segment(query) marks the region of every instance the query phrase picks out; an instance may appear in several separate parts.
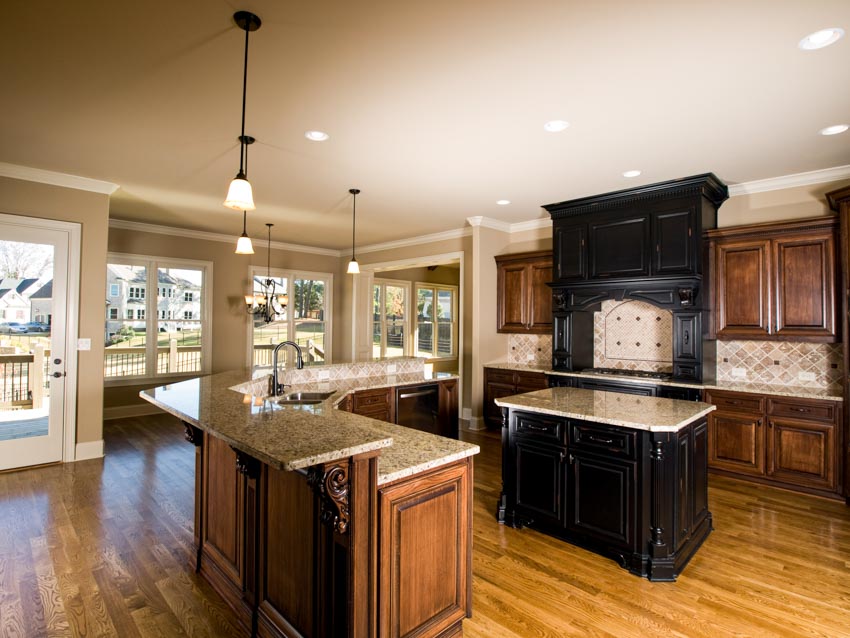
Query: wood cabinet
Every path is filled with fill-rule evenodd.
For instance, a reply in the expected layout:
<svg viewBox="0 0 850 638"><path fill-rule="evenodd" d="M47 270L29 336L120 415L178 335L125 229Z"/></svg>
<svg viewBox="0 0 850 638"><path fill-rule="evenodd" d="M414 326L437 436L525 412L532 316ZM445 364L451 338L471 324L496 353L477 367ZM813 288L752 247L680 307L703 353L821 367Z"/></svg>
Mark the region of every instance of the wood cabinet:
<svg viewBox="0 0 850 638"><path fill-rule="evenodd" d="M394 412L393 389L391 386L385 388L371 389L355 391L351 396L350 411L356 414L391 423L394 423Z"/></svg>
<svg viewBox="0 0 850 638"><path fill-rule="evenodd" d="M841 405L834 401L758 395L716 390L708 390L705 399L719 408L709 415L709 466L714 471L775 483L784 487L813 491L831 496L839 495L842 487L840 477L840 441Z"/></svg>
<svg viewBox="0 0 850 638"><path fill-rule="evenodd" d="M559 255L559 259L555 260L553 264L554 270L553 274L556 281L562 282L581 281L587 278L587 223L574 224L567 222L553 226L553 253Z"/></svg>
<svg viewBox="0 0 850 638"><path fill-rule="evenodd" d="M831 216L804 220L719 229L708 232L714 269L713 294L715 313L714 330L718 339L754 339L835 342L840 338L837 321L836 254L837 220Z"/></svg>
<svg viewBox="0 0 850 638"><path fill-rule="evenodd" d="M655 433L515 409L511 409L503 430L503 490L497 511L497 520L517 527L528 526L613 558L631 572L657 580L674 580L711 530L711 515L707 508L706 419L687 425L677 432Z"/></svg>
<svg viewBox="0 0 850 638"><path fill-rule="evenodd" d="M495 400L500 398L547 388L548 386L546 375L542 372L503 369L498 368L484 368L484 405L483 414L486 424L494 429L502 426L502 413L500 408L495 404Z"/></svg>
<svg viewBox="0 0 850 638"><path fill-rule="evenodd" d="M497 256L497 332L505 333L551 334L552 329L552 312L551 291L547 284L552 281L552 251L531 252Z"/></svg>

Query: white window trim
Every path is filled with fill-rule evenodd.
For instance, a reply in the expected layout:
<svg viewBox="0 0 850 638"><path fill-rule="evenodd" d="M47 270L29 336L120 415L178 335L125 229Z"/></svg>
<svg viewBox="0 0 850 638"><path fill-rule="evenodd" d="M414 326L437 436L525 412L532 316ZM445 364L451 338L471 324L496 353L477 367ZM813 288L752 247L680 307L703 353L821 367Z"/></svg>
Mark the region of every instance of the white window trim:
<svg viewBox="0 0 850 638"><path fill-rule="evenodd" d="M325 364L333 363L332 347L333 343L333 295L334 277L333 273L285 269L269 269L260 265L249 265L248 279L250 288L243 294L253 294L254 278L258 277L262 279L269 277L273 279L286 278L288 285L287 294L291 296L293 292L295 279L325 280ZM246 312L246 360L248 368L253 368L254 355L253 332L253 322L250 315ZM290 326L294 324L294 319L289 318ZM288 317L293 317L291 312Z"/></svg>
<svg viewBox="0 0 850 638"><path fill-rule="evenodd" d="M203 337L201 347L201 370L188 373L156 375L155 371L156 367L156 339L147 339L145 360L146 374L138 376L105 378L105 387L136 385L154 382L164 382L195 377L209 374L211 369L212 327L213 262L156 256L109 252L107 256L107 264L146 266L146 290L157 290L157 296L146 295L144 309L148 310L148 304L153 299L153 312L145 312L146 334L157 334L158 310L157 305L159 288L156 274L159 268L204 268L204 279L202 301L203 319L199 320Z"/></svg>
<svg viewBox="0 0 850 638"><path fill-rule="evenodd" d="M459 329L460 325L459 308L459 286L417 281L414 282L413 295L418 299L418 292L419 288L429 288L435 291L444 290L448 290L453 292L452 299L452 314L453 318L452 325L452 341L454 350L454 354L450 356L441 356L427 357L427 361L432 362L457 360L460 358L459 345ZM411 333L416 341L413 343L418 343L418 327L417 314L415 311L410 314L412 325ZM436 341L438 332L437 327L437 322L435 317L433 334ZM435 342L434 347L436 353L437 347ZM415 348L411 351L415 354Z"/></svg>
<svg viewBox="0 0 850 638"><path fill-rule="evenodd" d="M404 311L406 319L404 323L405 331L404 351L403 356L411 356L413 349L413 330L415 330L415 319L413 329L410 322L411 312L411 281L379 278L373 278L373 291L375 285L379 285L384 286L381 297L381 312L382 334L382 350L386 350L386 326L385 303L385 286L389 285L396 287L405 289L405 296ZM385 352L381 357L386 356Z"/></svg>
<svg viewBox="0 0 850 638"><path fill-rule="evenodd" d="M120 285L118 284L110 284L110 292L109 297L112 298L116 298L120 296Z"/></svg>

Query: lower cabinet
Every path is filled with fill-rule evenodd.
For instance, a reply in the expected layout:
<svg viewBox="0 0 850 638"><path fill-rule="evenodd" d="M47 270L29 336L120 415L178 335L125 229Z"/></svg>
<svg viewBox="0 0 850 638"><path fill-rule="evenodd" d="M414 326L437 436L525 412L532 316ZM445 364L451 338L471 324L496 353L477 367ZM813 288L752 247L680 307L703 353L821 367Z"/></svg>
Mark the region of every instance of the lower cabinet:
<svg viewBox="0 0 850 638"><path fill-rule="evenodd" d="M517 527L528 526L611 557L628 570L651 580L674 580L711 531L711 515L708 510L707 455L707 431L705 419L690 424L675 432L650 432L512 409L503 430L503 490L497 510L497 520Z"/></svg>
<svg viewBox="0 0 850 638"><path fill-rule="evenodd" d="M504 369L500 368L488 368L484 367L484 399L483 414L486 425L493 428L501 428L502 416L501 410L495 403L496 399L534 391L549 387L546 374L542 372Z"/></svg>
<svg viewBox="0 0 850 638"><path fill-rule="evenodd" d="M841 404L836 401L779 397L727 391L711 390L706 392L706 401L717 405L718 409L709 415L709 467L716 472L777 484L782 487L836 497L841 495L840 440Z"/></svg>

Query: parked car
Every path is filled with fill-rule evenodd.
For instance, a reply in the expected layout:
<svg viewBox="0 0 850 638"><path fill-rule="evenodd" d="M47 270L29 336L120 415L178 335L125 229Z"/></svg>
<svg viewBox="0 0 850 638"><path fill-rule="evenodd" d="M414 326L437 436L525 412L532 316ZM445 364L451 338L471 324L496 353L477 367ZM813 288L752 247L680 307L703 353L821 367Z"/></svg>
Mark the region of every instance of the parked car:
<svg viewBox="0 0 850 638"><path fill-rule="evenodd" d="M50 325L40 322L29 322L25 324L27 331L33 333L37 332L42 333L50 332Z"/></svg>
<svg viewBox="0 0 850 638"><path fill-rule="evenodd" d="M8 322L0 324L0 333L5 334L24 334L28 332L27 327L23 324L19 322Z"/></svg>

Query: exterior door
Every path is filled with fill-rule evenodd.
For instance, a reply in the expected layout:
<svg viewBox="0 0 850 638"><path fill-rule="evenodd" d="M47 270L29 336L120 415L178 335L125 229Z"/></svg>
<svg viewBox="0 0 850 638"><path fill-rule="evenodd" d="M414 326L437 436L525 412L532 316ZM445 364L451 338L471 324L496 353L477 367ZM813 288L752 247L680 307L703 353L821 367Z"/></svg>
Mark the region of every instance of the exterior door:
<svg viewBox="0 0 850 638"><path fill-rule="evenodd" d="M4 470L62 461L66 437L66 414L75 414L73 392L70 406L66 400L69 345L67 341L69 277L73 276L73 290L78 289L80 225L9 215L0 215L0 359L0 470ZM68 437L72 459L74 434L71 430ZM69 368L74 373L75 364Z"/></svg>

